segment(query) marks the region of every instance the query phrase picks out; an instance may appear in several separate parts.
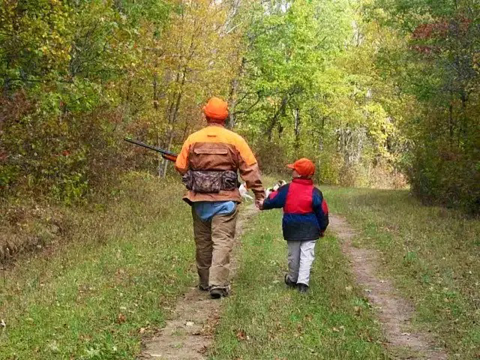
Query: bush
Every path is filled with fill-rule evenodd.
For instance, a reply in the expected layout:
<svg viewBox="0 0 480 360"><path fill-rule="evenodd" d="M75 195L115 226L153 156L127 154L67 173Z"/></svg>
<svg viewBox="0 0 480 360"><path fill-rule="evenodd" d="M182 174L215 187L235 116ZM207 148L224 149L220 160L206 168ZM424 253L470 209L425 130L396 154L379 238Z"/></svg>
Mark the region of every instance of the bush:
<svg viewBox="0 0 480 360"><path fill-rule="evenodd" d="M82 114L61 111L62 105L60 101L55 102L56 96L53 92L43 96L27 96L21 91L9 98L1 98L2 111L1 115L2 119L0 157L0 195L4 197L18 193L36 193L37 195L52 196L58 200L70 204L81 199L87 194L90 185L108 184L110 180L115 178L120 168L120 159L118 153L119 136L105 124L105 118L116 116L115 113L98 111Z"/></svg>
<svg viewBox="0 0 480 360"><path fill-rule="evenodd" d="M437 147L430 146L424 148L415 155L417 155L409 173L410 180L413 192L426 203L439 203L446 206L457 207L461 207L470 212L476 214L480 213L480 162L479 155L474 152L471 153L447 151Z"/></svg>

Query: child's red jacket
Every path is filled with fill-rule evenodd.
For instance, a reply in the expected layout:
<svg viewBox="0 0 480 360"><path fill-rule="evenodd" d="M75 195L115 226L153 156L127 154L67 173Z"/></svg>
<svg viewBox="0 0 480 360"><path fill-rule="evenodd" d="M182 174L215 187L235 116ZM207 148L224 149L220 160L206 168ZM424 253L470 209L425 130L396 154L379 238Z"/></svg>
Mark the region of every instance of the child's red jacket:
<svg viewBox="0 0 480 360"><path fill-rule="evenodd" d="M263 209L284 208L284 213L282 225L284 239L288 241L304 241L315 240L322 236L329 223L328 214L328 207L321 191L313 185L313 181L309 179L296 178L290 183L283 186L277 191L270 194L263 204Z"/></svg>

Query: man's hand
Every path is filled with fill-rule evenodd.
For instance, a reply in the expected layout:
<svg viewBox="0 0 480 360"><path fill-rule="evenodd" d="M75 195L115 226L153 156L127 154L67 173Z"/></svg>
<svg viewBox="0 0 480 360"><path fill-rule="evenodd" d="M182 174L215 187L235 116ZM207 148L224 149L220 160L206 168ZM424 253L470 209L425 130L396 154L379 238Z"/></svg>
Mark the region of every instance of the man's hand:
<svg viewBox="0 0 480 360"><path fill-rule="evenodd" d="M259 210L263 210L263 205L264 199L256 199L255 201L255 205Z"/></svg>

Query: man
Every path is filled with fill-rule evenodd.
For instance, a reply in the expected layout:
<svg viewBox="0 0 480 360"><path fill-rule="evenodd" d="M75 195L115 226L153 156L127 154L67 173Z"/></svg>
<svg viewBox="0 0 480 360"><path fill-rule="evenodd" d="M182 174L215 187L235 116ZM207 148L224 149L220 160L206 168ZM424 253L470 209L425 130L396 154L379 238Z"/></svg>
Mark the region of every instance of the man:
<svg viewBox="0 0 480 360"><path fill-rule="evenodd" d="M263 201L264 193L257 162L251 150L243 138L224 127L225 121L228 116L228 104L220 99L213 96L203 109L208 125L203 129L190 135L184 144L176 162L176 168L183 176L183 181L189 190L183 199L192 206L193 225L196 248L196 259L200 290L209 291L212 298L219 298L229 296L229 280L230 256L234 241L238 210L237 205L242 201L238 188L237 170L250 189L254 192L257 206Z"/></svg>

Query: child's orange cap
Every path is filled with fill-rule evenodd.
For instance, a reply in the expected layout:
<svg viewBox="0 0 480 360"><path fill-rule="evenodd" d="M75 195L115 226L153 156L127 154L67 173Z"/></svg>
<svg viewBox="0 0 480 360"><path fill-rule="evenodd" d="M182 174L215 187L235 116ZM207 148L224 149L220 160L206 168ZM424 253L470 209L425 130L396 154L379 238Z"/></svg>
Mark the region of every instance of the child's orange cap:
<svg viewBox="0 0 480 360"><path fill-rule="evenodd" d="M287 166L288 168L296 170L299 175L301 176L305 176L305 177L313 175L315 172L315 164L310 160L306 158L302 158L294 162L293 164L288 164Z"/></svg>

